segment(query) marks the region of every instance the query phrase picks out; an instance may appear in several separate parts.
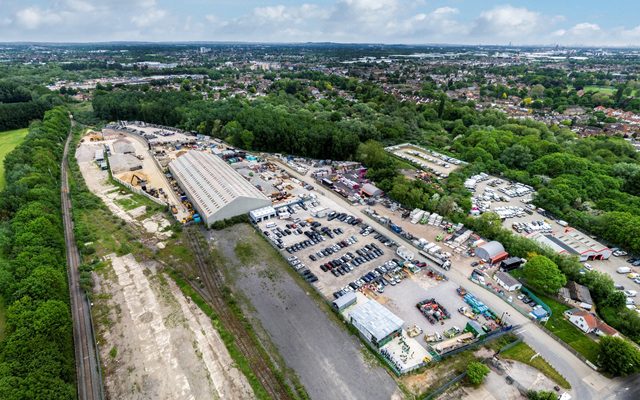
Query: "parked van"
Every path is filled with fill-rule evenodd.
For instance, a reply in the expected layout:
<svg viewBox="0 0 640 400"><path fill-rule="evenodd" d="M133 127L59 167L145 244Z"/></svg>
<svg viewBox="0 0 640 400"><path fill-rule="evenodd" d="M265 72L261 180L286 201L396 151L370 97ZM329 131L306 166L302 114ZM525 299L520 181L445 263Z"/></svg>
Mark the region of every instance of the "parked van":
<svg viewBox="0 0 640 400"><path fill-rule="evenodd" d="M615 271L620 274L625 274L631 272L631 268L630 267L622 266L624 267L620 267Z"/></svg>

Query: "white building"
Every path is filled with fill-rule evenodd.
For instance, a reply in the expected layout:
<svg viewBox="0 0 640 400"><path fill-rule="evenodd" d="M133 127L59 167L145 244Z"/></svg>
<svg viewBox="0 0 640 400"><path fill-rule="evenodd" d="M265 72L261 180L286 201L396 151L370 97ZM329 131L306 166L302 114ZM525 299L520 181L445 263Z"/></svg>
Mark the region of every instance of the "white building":
<svg viewBox="0 0 640 400"><path fill-rule="evenodd" d="M510 292L521 288L522 284L506 272L498 271L494 276L494 278L498 284Z"/></svg>
<svg viewBox="0 0 640 400"><path fill-rule="evenodd" d="M361 304L357 304L349 314L349 320L365 339L377 348L382 347L400 333L405 322L375 300L371 300Z"/></svg>
<svg viewBox="0 0 640 400"><path fill-rule="evenodd" d="M252 222L256 223L277 217L277 213L275 209L271 206L265 207L250 211L249 216Z"/></svg>
<svg viewBox="0 0 640 400"><path fill-rule="evenodd" d="M206 225L210 226L212 223L246 213L261 208L271 206L271 202L268 198L224 161L218 157L209 153L191 150L170 163L169 168L173 176L189 198L194 206L201 216Z"/></svg>

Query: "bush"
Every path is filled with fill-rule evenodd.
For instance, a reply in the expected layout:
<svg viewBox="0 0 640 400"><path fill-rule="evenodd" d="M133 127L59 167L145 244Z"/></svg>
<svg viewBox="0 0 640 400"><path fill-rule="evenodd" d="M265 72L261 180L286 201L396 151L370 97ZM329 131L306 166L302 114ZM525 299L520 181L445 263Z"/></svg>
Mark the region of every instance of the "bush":
<svg viewBox="0 0 640 400"><path fill-rule="evenodd" d="M549 391L539 391L531 390L527 392L527 399L530 400L557 400L558 396L554 393Z"/></svg>
<svg viewBox="0 0 640 400"><path fill-rule="evenodd" d="M467 378L470 383L475 386L479 386L484 381L485 377L489 374L490 370L487 366L480 362L474 361L469 363L466 370L467 374Z"/></svg>
<svg viewBox="0 0 640 400"><path fill-rule="evenodd" d="M211 226L212 229L217 230L221 230L234 225L242 223L249 223L248 214L243 214L241 215L235 216L231 218L226 219L214 222Z"/></svg>

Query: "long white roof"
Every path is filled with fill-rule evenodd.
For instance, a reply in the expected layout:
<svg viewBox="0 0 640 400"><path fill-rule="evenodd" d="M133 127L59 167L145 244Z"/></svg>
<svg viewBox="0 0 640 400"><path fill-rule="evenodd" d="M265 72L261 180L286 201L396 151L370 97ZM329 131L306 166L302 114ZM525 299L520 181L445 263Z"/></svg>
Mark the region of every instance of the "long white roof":
<svg viewBox="0 0 640 400"><path fill-rule="evenodd" d="M404 321L398 317L378 302L374 300L370 300L355 307L350 314L351 319L356 321L360 327L364 329L377 340L384 340L389 334L403 327Z"/></svg>
<svg viewBox="0 0 640 400"><path fill-rule="evenodd" d="M238 198L250 198L262 200L268 200L268 198L224 161L218 157L212 154L194 150L190 150L169 164L169 168L176 179L180 181L191 200L197 203L199 209L211 215Z"/></svg>

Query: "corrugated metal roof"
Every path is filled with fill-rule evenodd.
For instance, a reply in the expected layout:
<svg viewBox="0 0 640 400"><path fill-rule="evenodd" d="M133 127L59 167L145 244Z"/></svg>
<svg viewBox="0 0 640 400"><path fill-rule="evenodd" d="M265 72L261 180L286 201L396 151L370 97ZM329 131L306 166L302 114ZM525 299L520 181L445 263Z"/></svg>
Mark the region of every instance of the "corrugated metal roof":
<svg viewBox="0 0 640 400"><path fill-rule="evenodd" d="M382 193L382 190L370 183L367 183L362 186L362 191L367 194L367 195L372 196L378 195Z"/></svg>
<svg viewBox="0 0 640 400"><path fill-rule="evenodd" d="M376 301L371 300L357 306L350 314L351 319L357 321L358 325L365 330L378 341L383 339L393 332L401 328L405 322Z"/></svg>
<svg viewBox="0 0 640 400"><path fill-rule="evenodd" d="M357 297L356 292L349 292L339 297L339 298L333 301L334 306L339 309L341 309L346 306L351 302L355 302Z"/></svg>
<svg viewBox="0 0 640 400"><path fill-rule="evenodd" d="M267 206L270 202L267 197L224 161L218 157L212 154L194 150L190 150L169 164L169 168L174 176L181 184L193 202L197 203L198 207L207 218L238 198L250 198L259 200L264 202L263 206Z"/></svg>
<svg viewBox="0 0 640 400"><path fill-rule="evenodd" d="M479 246L475 253L480 257L487 259L491 259L498 255L505 252L505 250L502 244L496 241L492 241Z"/></svg>
<svg viewBox="0 0 640 400"><path fill-rule="evenodd" d="M500 271L496 273L496 278L503 282L506 286L511 287L515 285L520 284L520 282L518 281L513 277L510 274Z"/></svg>

